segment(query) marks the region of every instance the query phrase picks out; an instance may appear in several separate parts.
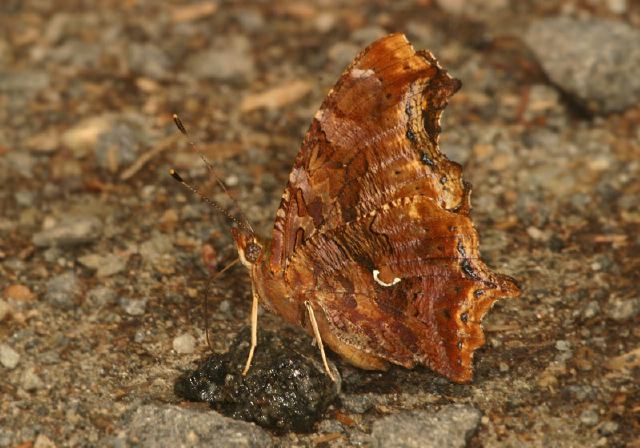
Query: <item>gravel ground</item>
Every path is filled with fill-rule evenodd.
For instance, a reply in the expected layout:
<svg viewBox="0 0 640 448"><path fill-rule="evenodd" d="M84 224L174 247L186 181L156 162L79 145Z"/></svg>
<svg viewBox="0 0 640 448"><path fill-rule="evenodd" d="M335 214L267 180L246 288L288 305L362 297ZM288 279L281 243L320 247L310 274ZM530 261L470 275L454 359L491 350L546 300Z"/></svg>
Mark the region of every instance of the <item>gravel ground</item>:
<svg viewBox="0 0 640 448"><path fill-rule="evenodd" d="M298 2L17 1L0 3L0 438L0 447L105 446L420 446L640 447L640 257L640 3L631 0L489 1L432 0L383 2L348 1ZM173 166L217 201L227 202L172 124L171 113L178 112L262 236L268 235L288 172L311 117L345 65L365 44L389 32L405 32L416 48L429 48L464 86L450 104L443 123L442 150L465 166L465 178L474 184L473 205L483 256L494 267L519 279L524 291L521 299L500 302L485 320L488 345L477 353L475 381L457 386L425 369L394 368L388 373L362 372L333 358L342 378L339 396L310 432L279 432L220 415L203 404L189 403L173 394L174 381L207 355L201 299L209 274L235 257L225 219L181 189L166 173ZM209 319L216 351L234 350L233 340L246 324L250 307L248 275L238 267L217 280L211 295ZM262 314L261 329L279 331L279 319Z"/></svg>

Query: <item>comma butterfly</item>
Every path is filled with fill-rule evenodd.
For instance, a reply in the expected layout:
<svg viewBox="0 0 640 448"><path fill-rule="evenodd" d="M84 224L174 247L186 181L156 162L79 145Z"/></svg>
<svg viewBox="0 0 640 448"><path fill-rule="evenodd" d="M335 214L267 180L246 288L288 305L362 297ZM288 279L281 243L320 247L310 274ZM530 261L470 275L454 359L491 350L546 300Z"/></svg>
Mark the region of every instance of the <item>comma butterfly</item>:
<svg viewBox="0 0 640 448"><path fill-rule="evenodd" d="M244 373L248 370L256 343L258 303L316 337L327 372L333 377L325 359L323 343L353 365L363 369L384 370L391 363L410 368L422 364L456 382L471 381L473 352L485 343L481 320L496 299L519 296L519 288L513 278L493 272L480 260L478 235L470 218L470 185L461 179L461 166L447 159L438 148L441 113L462 82L451 77L428 51L415 51L403 34L393 34L373 42L348 66L315 115L296 158L276 216L271 242L260 241L249 225L237 221L233 231L241 263L250 271L253 292L251 349Z"/></svg>

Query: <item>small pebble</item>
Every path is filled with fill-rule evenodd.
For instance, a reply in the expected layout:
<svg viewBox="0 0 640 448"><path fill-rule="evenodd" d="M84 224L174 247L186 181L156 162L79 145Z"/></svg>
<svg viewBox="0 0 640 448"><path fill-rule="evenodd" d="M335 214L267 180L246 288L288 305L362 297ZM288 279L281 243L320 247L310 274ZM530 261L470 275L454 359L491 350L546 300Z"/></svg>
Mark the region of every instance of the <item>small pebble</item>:
<svg viewBox="0 0 640 448"><path fill-rule="evenodd" d="M558 340L555 345L556 349L560 351L566 351L570 350L570 346L571 347L569 342L564 340Z"/></svg>
<svg viewBox="0 0 640 448"><path fill-rule="evenodd" d="M609 300L606 310L608 317L616 321L623 321L634 318L636 316L640 313L640 297L626 298L621 298L617 297Z"/></svg>
<svg viewBox="0 0 640 448"><path fill-rule="evenodd" d="M134 335L134 342L138 343L142 343L145 339L145 331L143 330L138 330Z"/></svg>
<svg viewBox="0 0 640 448"><path fill-rule="evenodd" d="M67 272L51 278L47 283L46 288L45 297L48 302L62 309L68 310L74 308L76 305L81 292L81 282L74 272Z"/></svg>
<svg viewBox="0 0 640 448"><path fill-rule="evenodd" d="M10 166L13 171L19 174L23 177L28 178L33 178L34 166L35 162L34 157L30 154L23 152L17 152L13 151L3 156Z"/></svg>
<svg viewBox="0 0 640 448"><path fill-rule="evenodd" d="M529 236L534 240L539 241L544 241L548 239L548 236L541 230L536 227L532 226L529 226L526 231Z"/></svg>
<svg viewBox="0 0 640 448"><path fill-rule="evenodd" d="M44 382L42 380L35 372L34 368L32 367L26 369L23 373L21 383L22 388L27 391L31 392L41 388L44 386Z"/></svg>
<svg viewBox="0 0 640 448"><path fill-rule="evenodd" d="M179 216L176 210L172 209L167 209L162 215L160 218L160 223L167 225L171 225L174 224L180 220ZM228 183L227 181L227 185L229 185Z"/></svg>
<svg viewBox="0 0 640 448"><path fill-rule="evenodd" d="M605 2L610 11L616 14L623 14L627 11L628 5L628 4L627 0L606 0Z"/></svg>
<svg viewBox="0 0 640 448"><path fill-rule="evenodd" d="M584 307L583 314L584 318L589 319L595 317L600 311L600 307L597 301L593 301L589 302L585 308Z"/></svg>
<svg viewBox="0 0 640 448"><path fill-rule="evenodd" d="M188 354L193 353L195 348L195 344L196 340L192 335L188 334L183 334L173 339L173 348L177 353L182 354Z"/></svg>
<svg viewBox="0 0 640 448"><path fill-rule="evenodd" d="M610 421L603 422L598 429L598 432L603 435L610 435L618 431L620 426L617 422L609 420Z"/></svg>
<svg viewBox="0 0 640 448"><path fill-rule="evenodd" d="M87 295L88 301L91 305L96 307L100 307L116 302L116 292L110 288L102 286L99 286L89 291Z"/></svg>
<svg viewBox="0 0 640 448"><path fill-rule="evenodd" d="M50 438L43 434L39 434L36 438L33 444L33 448L56 448L56 445Z"/></svg>
<svg viewBox="0 0 640 448"><path fill-rule="evenodd" d="M60 248L54 246L47 249L43 252L43 259L48 263L54 264L52 263L54 263L61 258L61 254L62 252Z"/></svg>
<svg viewBox="0 0 640 448"><path fill-rule="evenodd" d="M96 276L102 278L111 276L121 272L125 269L127 261L125 258L112 254L101 255L93 253L81 257L77 260L86 267L96 270Z"/></svg>
<svg viewBox="0 0 640 448"><path fill-rule="evenodd" d="M90 217L67 217L62 221L49 228L35 234L32 239L33 244L38 247L48 247L53 246L66 247L70 247L91 242L99 238L102 232L102 223L98 218L89 216Z"/></svg>
<svg viewBox="0 0 640 448"><path fill-rule="evenodd" d="M125 312L130 315L135 316L144 315L146 308L146 299L121 299L120 303Z"/></svg>
<svg viewBox="0 0 640 448"><path fill-rule="evenodd" d="M26 286L19 284L15 284L7 287L4 291L4 298L10 300L12 299L22 301L30 301L35 298L35 294Z"/></svg>
<svg viewBox="0 0 640 448"><path fill-rule="evenodd" d="M586 426L590 426L588 427L594 426L598 423L599 417L599 416L596 410L592 409L587 409L583 411L582 412L579 417L580 421Z"/></svg>
<svg viewBox="0 0 640 448"><path fill-rule="evenodd" d="M329 12L322 12L315 18L314 22L314 26L317 31L322 34L329 32L336 24L336 16Z"/></svg>
<svg viewBox="0 0 640 448"><path fill-rule="evenodd" d="M0 344L0 362L4 367L9 369L13 369L17 366L20 359L19 353L9 346L5 344Z"/></svg>
<svg viewBox="0 0 640 448"><path fill-rule="evenodd" d="M165 254L170 254L173 250L173 243L170 237L166 235L157 233L150 239L144 242L140 246L140 253L145 260L151 263L157 263L162 259Z"/></svg>
<svg viewBox="0 0 640 448"><path fill-rule="evenodd" d="M131 115L117 118L110 128L99 134L94 149L96 160L99 167L112 172L116 172L119 168L132 164L136 159L144 143L149 137L144 127L144 120L135 115Z"/></svg>
<svg viewBox="0 0 640 448"><path fill-rule="evenodd" d="M70 149L76 157L81 157L87 154L90 150L94 149L100 135L112 128L115 117L113 113L106 113L101 115L86 118L80 121L74 126L63 133L61 138L63 145Z"/></svg>
<svg viewBox="0 0 640 448"><path fill-rule="evenodd" d="M18 191L14 193L14 197L16 201L16 203L22 207L29 207L32 205L34 196L33 192L25 190L21 191Z"/></svg>
<svg viewBox="0 0 640 448"><path fill-rule="evenodd" d="M587 385L570 385L565 388L567 395L573 400L580 402L589 399L593 397L594 392L592 387Z"/></svg>

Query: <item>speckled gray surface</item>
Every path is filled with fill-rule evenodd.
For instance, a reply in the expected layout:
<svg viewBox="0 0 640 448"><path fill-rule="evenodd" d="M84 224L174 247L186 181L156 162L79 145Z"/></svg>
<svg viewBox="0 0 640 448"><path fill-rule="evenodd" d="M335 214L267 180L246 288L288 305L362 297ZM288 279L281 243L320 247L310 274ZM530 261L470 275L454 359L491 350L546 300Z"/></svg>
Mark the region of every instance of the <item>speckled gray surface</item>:
<svg viewBox="0 0 640 448"><path fill-rule="evenodd" d="M377 446L424 437L424 429L435 423L452 446L639 446L640 272L640 117L632 58L638 47L632 40L580 35L608 20L635 36L640 25L640 5L630 1L399 1L386 5L363 1L287 2L80 2L6 1L0 4L0 380L0 446L191 445L225 439L241 446ZM175 379L207 354L200 303L209 272L233 260L234 252L224 219L178 187L166 172L173 166L217 200L226 201L173 126L170 114L177 111L261 234L268 235L290 167L311 117L346 63L368 42L387 32L405 32L417 48L429 48L464 85L445 112L441 149L464 166L465 178L473 183L473 216L480 234L482 255L495 269L513 275L524 285L521 299L498 303L486 319L487 345L477 353L474 383L458 386L424 369L372 373L354 369L334 358L343 380L340 395L311 433L276 434L246 422L229 420L205 407L184 403L172 393ZM251 302L248 276L238 267L215 283L209 304L214 348L224 352L246 323ZM617 55L594 72L608 82L595 82L583 72L604 48ZM280 321L262 313L261 328L278 330Z"/></svg>

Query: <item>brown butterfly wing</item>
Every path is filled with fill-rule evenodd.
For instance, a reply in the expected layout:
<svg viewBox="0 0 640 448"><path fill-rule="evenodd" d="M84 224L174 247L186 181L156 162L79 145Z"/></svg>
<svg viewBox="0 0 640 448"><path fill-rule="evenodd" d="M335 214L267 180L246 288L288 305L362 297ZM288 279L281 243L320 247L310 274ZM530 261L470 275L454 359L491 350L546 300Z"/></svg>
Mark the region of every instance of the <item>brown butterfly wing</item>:
<svg viewBox="0 0 640 448"><path fill-rule="evenodd" d="M477 233L467 215L443 209L431 198L417 195L394 201L379 210L342 227L318 233L309 239L295 254L285 276L290 285L313 285L307 291L298 290L299 297L307 297L322 310L329 330L340 342L361 351L406 367L423 364L455 381L462 382L472 379L472 353L485 342L480 321L497 298L517 295L519 290L511 278L491 272L479 258ZM331 347L340 353L341 347Z"/></svg>
<svg viewBox="0 0 640 448"><path fill-rule="evenodd" d="M355 59L329 94L314 119L295 162L276 217L269 266L273 273L283 272L292 298L311 301L318 312L329 346L344 354L344 346L407 367L422 363L456 381L470 380L472 352L484 342L480 321L495 299L518 294L513 279L493 273L479 260L477 235L469 218L469 186L462 182L460 165L448 160L438 149L439 119L448 99L461 85L447 74L429 52L415 52L403 35L392 35L374 42Z"/></svg>
<svg viewBox="0 0 640 448"><path fill-rule="evenodd" d="M276 216L272 240L270 266L274 273L285 268L297 247L319 230L336 228L350 222L395 199L419 193L437 200L443 208L452 209L460 205L464 189L459 165L446 159L437 148L440 115L449 97L460 87L460 82L450 77L428 52L416 52L403 35L395 34L376 41L359 54L330 92L313 120L293 167Z"/></svg>

